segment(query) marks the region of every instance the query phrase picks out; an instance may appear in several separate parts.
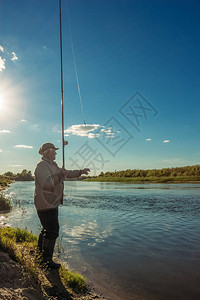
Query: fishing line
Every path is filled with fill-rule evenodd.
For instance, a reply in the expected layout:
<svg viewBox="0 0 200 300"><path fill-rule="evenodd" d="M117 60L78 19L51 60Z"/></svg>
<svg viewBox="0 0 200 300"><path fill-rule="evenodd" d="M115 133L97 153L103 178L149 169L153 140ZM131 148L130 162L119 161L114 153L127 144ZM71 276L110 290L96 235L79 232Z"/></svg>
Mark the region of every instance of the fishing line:
<svg viewBox="0 0 200 300"><path fill-rule="evenodd" d="M68 21L69 29L71 44L73 59L74 66L76 78L77 86L79 97L81 109L83 121L84 124L86 125L84 112L82 99L80 87L78 74L76 60L75 56L74 47L72 36L71 24L69 10L68 0L67 2L67 9Z"/></svg>

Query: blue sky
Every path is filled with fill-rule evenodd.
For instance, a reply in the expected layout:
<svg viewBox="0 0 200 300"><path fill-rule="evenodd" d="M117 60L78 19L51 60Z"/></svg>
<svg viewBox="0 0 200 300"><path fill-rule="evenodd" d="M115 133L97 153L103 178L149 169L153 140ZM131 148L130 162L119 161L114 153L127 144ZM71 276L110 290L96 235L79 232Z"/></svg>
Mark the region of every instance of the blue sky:
<svg viewBox="0 0 200 300"><path fill-rule="evenodd" d="M200 155L199 124L200 102L200 61L199 57L200 49L199 33L200 29L199 11L200 7L199 1L131 0L62 0L63 34L64 100L65 132L69 145L65 147L66 168L75 169L90 166L93 175L103 171L141 168L142 169L172 167L199 164ZM40 158L38 150L43 142L52 142L61 148L61 134L59 21L58 0L18 0L0 0L0 174L10 170L16 173L24 169L33 171ZM84 125L77 86L72 50L71 37L72 37L86 125ZM61 166L62 154L59 149L56 162ZM70 31L69 18L71 26L71 36Z"/></svg>

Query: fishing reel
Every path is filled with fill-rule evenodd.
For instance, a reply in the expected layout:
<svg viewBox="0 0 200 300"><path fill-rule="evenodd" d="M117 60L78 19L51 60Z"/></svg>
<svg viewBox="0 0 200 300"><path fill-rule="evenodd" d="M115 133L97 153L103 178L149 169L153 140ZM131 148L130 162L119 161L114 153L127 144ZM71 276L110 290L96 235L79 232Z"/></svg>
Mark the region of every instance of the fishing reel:
<svg viewBox="0 0 200 300"><path fill-rule="evenodd" d="M64 141L64 146L68 145L68 141Z"/></svg>

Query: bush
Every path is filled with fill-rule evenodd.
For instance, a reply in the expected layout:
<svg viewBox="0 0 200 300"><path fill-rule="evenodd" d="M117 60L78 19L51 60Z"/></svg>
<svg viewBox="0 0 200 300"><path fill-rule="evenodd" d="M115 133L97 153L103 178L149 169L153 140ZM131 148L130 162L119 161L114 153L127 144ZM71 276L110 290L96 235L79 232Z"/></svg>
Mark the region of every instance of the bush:
<svg viewBox="0 0 200 300"><path fill-rule="evenodd" d="M0 194L0 212L6 212L10 211L12 207L11 206L10 200L4 196L2 195L4 194Z"/></svg>

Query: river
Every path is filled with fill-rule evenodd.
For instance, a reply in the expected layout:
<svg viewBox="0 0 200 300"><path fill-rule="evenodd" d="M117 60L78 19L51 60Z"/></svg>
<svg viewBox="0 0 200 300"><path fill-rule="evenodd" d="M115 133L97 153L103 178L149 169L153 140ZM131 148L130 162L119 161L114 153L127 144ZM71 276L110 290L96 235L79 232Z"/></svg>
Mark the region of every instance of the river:
<svg viewBox="0 0 200 300"><path fill-rule="evenodd" d="M92 285L97 292L102 292L106 299L123 300L136 299L140 300L175 299L200 299L200 184L137 184L73 181L66 181L65 186L65 194L63 206L59 207L60 235L57 248L61 251L60 258L74 270L87 277L88 283ZM15 182L5 192L10 198L14 208L6 217L6 222L13 227L26 228L38 235L40 228L39 221L33 204L34 182ZM0 221L5 222L4 216Z"/></svg>

